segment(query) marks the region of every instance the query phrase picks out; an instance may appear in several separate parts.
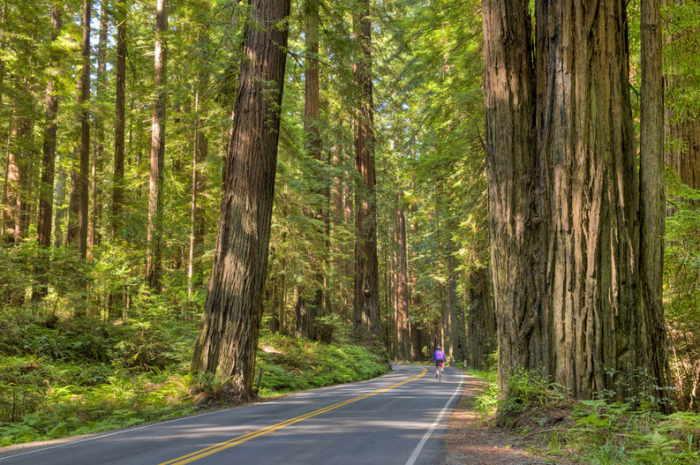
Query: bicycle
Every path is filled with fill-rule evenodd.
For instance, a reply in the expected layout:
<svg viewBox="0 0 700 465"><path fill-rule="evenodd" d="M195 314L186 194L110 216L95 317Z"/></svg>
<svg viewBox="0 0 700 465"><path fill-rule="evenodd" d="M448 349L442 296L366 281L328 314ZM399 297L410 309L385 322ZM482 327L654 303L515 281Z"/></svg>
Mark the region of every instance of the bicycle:
<svg viewBox="0 0 700 465"><path fill-rule="evenodd" d="M442 375L443 375L444 368L444 364L441 360L439 363L438 361L438 367L437 371L438 377L438 382L441 382Z"/></svg>

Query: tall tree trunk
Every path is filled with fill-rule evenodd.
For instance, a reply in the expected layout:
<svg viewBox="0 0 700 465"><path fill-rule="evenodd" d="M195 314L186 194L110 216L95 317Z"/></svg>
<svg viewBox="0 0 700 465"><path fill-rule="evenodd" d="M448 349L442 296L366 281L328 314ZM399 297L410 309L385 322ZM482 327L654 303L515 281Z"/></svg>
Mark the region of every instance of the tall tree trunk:
<svg viewBox="0 0 700 465"><path fill-rule="evenodd" d="M156 21L156 33L154 77L155 98L153 104L150 169L148 226L147 230L146 279L150 287L158 293L161 289L160 273L162 252L161 248L163 205L163 192L165 141L165 129L166 109L167 49L166 36L168 29L168 21L166 0L157 0Z"/></svg>
<svg viewBox="0 0 700 465"><path fill-rule="evenodd" d="M7 142L5 146L5 155L6 159L4 167L3 185L2 196L0 206L0 242L5 242L6 220L7 199L8 191L9 158L10 133L9 128L11 124L11 117L8 126L8 133ZM0 6L0 52L4 52L6 46L5 41L6 4L4 1ZM4 60L0 59L0 108L2 108L4 92L5 92L4 85L5 73L6 65Z"/></svg>
<svg viewBox="0 0 700 465"><path fill-rule="evenodd" d="M456 221L451 219L447 221L448 227L446 241L447 281L445 285L446 296L445 303L445 312L449 317L449 326L445 327L446 332L449 336L449 345L445 344L450 351L446 353L454 360L459 360L463 359L464 345L464 333L460 324L459 313L463 312L462 303L457 291L458 281L457 268L459 264L457 259L454 254L457 252L457 248L450 232L457 230Z"/></svg>
<svg viewBox="0 0 700 465"><path fill-rule="evenodd" d="M247 56L242 63L227 165L224 197L210 285L192 363L193 371L214 373L219 383L229 380L232 391L247 399L252 393L256 354L267 265L280 119L280 109L284 80L288 29L286 19L290 12L290 0L252 0L251 23L245 28L244 49Z"/></svg>
<svg viewBox="0 0 700 465"><path fill-rule="evenodd" d="M3 198L4 202L3 219L3 226L9 230L8 242L18 243L19 227L20 182L21 176L21 172L18 162L18 153L19 127L21 123L20 119L17 115L17 110L13 109L8 130L7 158L6 167L5 184Z"/></svg>
<svg viewBox="0 0 700 465"><path fill-rule="evenodd" d="M693 56L697 57L700 50L700 45L697 40L700 29L700 24L695 24L694 28L687 26L683 29L668 36L666 46L670 51L669 61L665 67L667 71L665 82L666 94L672 97L664 105L666 111L665 120L666 145L665 164L674 170L679 177L681 182L694 189L700 189L700 106L695 101L688 98L688 94L693 92L699 86L699 81L695 72L696 67L687 64L680 66L681 61ZM682 0L666 0L665 5L667 7L677 4L686 5ZM679 19L669 15L665 22L672 24ZM697 1L688 3L691 8L697 8Z"/></svg>
<svg viewBox="0 0 700 465"><path fill-rule="evenodd" d="M516 368L534 369L540 367L557 382L571 389L575 396L585 398L606 389L615 390L620 399L638 390L633 374L639 369L654 372L648 345L648 330L639 300L639 200L629 88L626 4L619 0L602 0L592 9L583 2L557 3L540 0L535 5L535 52L531 51L531 25L527 2L519 0L500 2L484 0L486 134L492 266L499 338L499 386L505 395L508 375Z"/></svg>
<svg viewBox="0 0 700 465"><path fill-rule="evenodd" d="M371 72L371 25L369 0L357 0L357 9L353 20L360 57L357 64L353 65L357 100L355 111L355 168L359 176L360 182L355 191L355 276L354 335L360 342L381 341L382 335L379 302L379 277L378 273L376 199L376 182L374 152L373 100Z"/></svg>
<svg viewBox="0 0 700 465"><path fill-rule="evenodd" d="M199 90L195 94L195 116L194 139L194 146L192 162L192 183L190 205L190 231L188 261L188 295L192 295L194 291L195 281L195 271L196 249L203 240L203 213L201 207L198 206L198 198L199 194L204 188L203 172L200 174L200 166L205 160L208 148L206 136L203 132L201 126L201 120L199 114Z"/></svg>
<svg viewBox="0 0 700 465"><path fill-rule="evenodd" d="M640 237L640 260L642 300L645 312L648 335L647 347L652 352L651 361L644 365L653 368L653 374L658 386L667 387L670 382L663 302L663 272L665 227L664 150L664 115L662 47L661 0L642 0L641 9L641 81L642 87L640 141L641 232ZM654 396L669 400L668 391L662 390Z"/></svg>
<svg viewBox="0 0 700 465"><path fill-rule="evenodd" d="M534 71L530 59L532 55L531 26L527 0L482 0L484 43L485 138L489 197L489 223L494 294L498 319L499 358L498 381L500 394L505 396L510 372L517 367L535 369L543 365L549 368L547 329L542 327L547 322L542 279L543 270L536 251L541 247L541 232L543 228L534 209L538 200L534 194L538 185L535 175L538 166L534 149Z"/></svg>
<svg viewBox="0 0 700 465"><path fill-rule="evenodd" d="M63 224L66 212L65 205L67 174L65 168L61 165L59 165L58 172L58 178L56 182L56 193L55 197L56 201L56 211L54 217L54 224L53 243L54 247L59 247L63 246L65 239L63 229Z"/></svg>
<svg viewBox="0 0 700 465"><path fill-rule="evenodd" d="M395 219L396 223L396 236L397 246L396 257L395 300L394 304L395 308L396 340L396 357L401 360L411 360L410 336L409 319L409 301L407 275L407 250L405 216L402 203L403 199L403 191L399 189L397 195L397 203Z"/></svg>
<svg viewBox="0 0 700 465"><path fill-rule="evenodd" d="M58 97L54 92L55 80L50 78L47 83L45 103L46 127L44 131L41 183L40 186L39 213L37 221L37 241L40 248L47 248L51 246L52 234L53 204L53 189L54 185L58 105ZM40 251L40 257L38 258L37 271L41 285L33 292L32 297L35 301L46 295L46 288L47 282L45 274L48 272L49 262L48 258L44 252ZM62 24L62 16L59 8L53 5L51 16L53 30L51 36L52 42L57 40ZM57 67L59 63L59 56L54 52L51 58L52 66Z"/></svg>
<svg viewBox="0 0 700 465"><path fill-rule="evenodd" d="M89 219L87 244L88 252L88 258L92 260L93 248L100 243L97 230L102 210L100 203L101 193L99 178L102 174L102 162L104 150L104 118L101 109L98 109L95 115L95 142L91 172L91 210ZM108 0L101 0L100 7L100 24L97 60L97 90L96 97L98 101L104 97L105 85L106 58L108 16Z"/></svg>
<svg viewBox="0 0 700 465"><path fill-rule="evenodd" d="M3 181L2 202L0 212L0 241L4 243L7 241L6 232L7 221L9 221L10 209L8 201L9 189L9 180L11 164L10 155L11 128L12 124L12 118L11 116L8 129L7 141L5 145L5 151L6 159L4 171Z"/></svg>
<svg viewBox="0 0 700 465"><path fill-rule="evenodd" d="M311 173L313 184L319 184L323 187L314 189L314 193L324 199L324 203L319 205L310 215L318 221L317 233L323 244L321 252L314 260L316 272L314 279L315 288L311 312L314 316L322 315L325 297L323 288L325 276L324 270L327 255L326 244L327 240L325 229L328 217L328 213L325 204L329 190L325 178L325 161L323 155L319 116L320 112L320 101L319 52L318 17L319 6L317 0L304 0L305 32L305 91L304 126L307 152L310 158L314 159L317 163ZM315 325L311 321L311 326Z"/></svg>
<svg viewBox="0 0 700 465"><path fill-rule="evenodd" d="M646 329L638 300L639 284L639 263L638 180L636 169L634 132L631 111L628 61L626 3L618 0L607 0L599 3L595 12L587 12L583 2L542 9L537 18L537 115L538 153L546 156L541 165L548 179L550 210L543 209L542 216L550 216L548 243L550 269L548 273L551 323L550 356L547 366L556 381L570 388L576 397L588 397L605 389L616 390L620 399L637 390L633 378L635 370L652 368L643 360L646 352ZM557 35L568 38L568 42L550 40Z"/></svg>
<svg viewBox="0 0 700 465"><path fill-rule="evenodd" d="M111 229L112 237L115 238L121 223L120 218L123 201L125 134L126 55L127 17L126 0L117 2L115 22L117 26L116 84L116 97L115 101L116 111L115 126L114 159L112 205L112 218Z"/></svg>
<svg viewBox="0 0 700 465"><path fill-rule="evenodd" d="M82 66L79 105L81 108L81 129L79 165L79 173L77 178L78 186L78 249L82 258L86 258L88 227L89 185L90 155L90 111L89 107L90 97L90 34L91 12L91 0L83 0L82 41Z"/></svg>

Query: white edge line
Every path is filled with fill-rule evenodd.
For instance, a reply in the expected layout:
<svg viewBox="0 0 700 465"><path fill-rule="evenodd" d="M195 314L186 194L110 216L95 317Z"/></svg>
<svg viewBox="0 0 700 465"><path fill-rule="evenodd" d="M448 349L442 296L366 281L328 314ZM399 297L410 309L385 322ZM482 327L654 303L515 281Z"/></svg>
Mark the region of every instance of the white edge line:
<svg viewBox="0 0 700 465"><path fill-rule="evenodd" d="M414 465L418 457L424 446L432 434L439 424L443 416L444 416L453 400L460 392L464 380L464 376L461 376L460 382L457 388L445 405L440 413L426 432L421 440L412 453L405 465Z"/></svg>

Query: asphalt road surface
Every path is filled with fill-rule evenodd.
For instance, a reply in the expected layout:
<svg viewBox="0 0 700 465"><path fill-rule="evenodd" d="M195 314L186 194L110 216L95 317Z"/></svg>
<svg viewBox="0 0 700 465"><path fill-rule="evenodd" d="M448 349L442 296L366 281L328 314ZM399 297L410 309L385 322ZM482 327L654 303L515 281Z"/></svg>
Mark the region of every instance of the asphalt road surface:
<svg viewBox="0 0 700 465"><path fill-rule="evenodd" d="M304 392L277 400L144 426L136 427L0 458L0 465L32 464L44 465L181 465L192 463L199 465L271 464L290 465L366 464L379 465L432 465L441 463L443 454L442 436L450 414L458 401L463 375L456 370L447 367L441 383L435 378L434 367L398 365L392 373L373 380Z"/></svg>

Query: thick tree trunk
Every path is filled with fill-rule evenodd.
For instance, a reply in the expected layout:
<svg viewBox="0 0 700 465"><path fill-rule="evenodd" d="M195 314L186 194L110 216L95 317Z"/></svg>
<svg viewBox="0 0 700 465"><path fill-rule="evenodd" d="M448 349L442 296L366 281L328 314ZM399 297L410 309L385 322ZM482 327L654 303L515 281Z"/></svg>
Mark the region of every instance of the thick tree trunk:
<svg viewBox="0 0 700 465"><path fill-rule="evenodd" d="M115 22L117 26L116 82L116 95L115 104L116 108L115 129L113 182L112 203L112 237L115 238L120 225L120 218L123 200L124 164L125 140L125 98L126 76L126 59L127 13L125 1L117 2Z"/></svg>
<svg viewBox="0 0 700 465"><path fill-rule="evenodd" d="M157 0L156 13L156 33L154 79L155 96L153 104L150 168L149 197L146 262L146 279L151 289L159 292L161 288L160 272L162 252L161 248L163 205L163 192L165 141L166 102L167 98L166 88L167 70L167 47L166 36L168 29L167 5L166 0Z"/></svg>
<svg viewBox="0 0 700 465"><path fill-rule="evenodd" d="M527 0L483 0L484 59L485 71L484 89L485 99L485 136L489 199L489 220L492 276L498 325L499 355L498 383L501 396L506 395L508 378L514 368L536 369L542 366L550 367L548 332L542 262L545 258L542 241L543 218L538 215L536 189L541 184L535 176L539 173L534 144L534 71L530 58L532 54L531 26Z"/></svg>
<svg viewBox="0 0 700 465"><path fill-rule="evenodd" d="M616 0L607 0L599 3L595 12L586 12L586 6L577 2L544 8L537 22L538 153L546 155L545 167L550 189L550 210L545 213L552 218L548 240L549 260L548 278L552 327L552 357L548 366L556 381L570 388L577 397L588 397L605 389L615 390L621 398L636 390L632 376L638 368L652 368L642 360L646 351L646 331L638 300L639 285L638 262L639 257L638 188L630 97L626 24L626 3ZM566 42L551 39L559 36L568 38ZM614 377L608 374L611 370L618 371Z"/></svg>
<svg viewBox="0 0 700 465"><path fill-rule="evenodd" d="M246 27L244 38L244 50L247 57L242 63L226 172L225 190L211 280L199 334L195 348L192 366L193 371L215 373L218 382L229 380L232 390L245 399L251 396L266 274L280 119L280 109L284 79L288 30L286 20L290 12L290 0L252 0L251 24Z"/></svg>
<svg viewBox="0 0 700 465"><path fill-rule="evenodd" d="M55 83L53 79L48 79L46 91L45 104L46 126L44 132L41 181L39 191L39 212L37 220L37 241L40 248L47 248L51 246L52 236L53 204L53 192L55 172L56 139L57 133L58 97L54 92ZM35 301L45 296L47 291L46 286L47 281L45 275L48 271L49 265L48 257L40 251L36 270L39 275L40 286L33 292L32 297ZM62 23L62 16L59 8L53 5L51 16L53 28L51 38L52 42L57 39ZM58 66L59 57L54 53L51 59L53 67Z"/></svg>
<svg viewBox="0 0 700 465"><path fill-rule="evenodd" d="M642 0L641 9L641 73L642 95L641 104L640 149L641 223L640 260L642 299L645 312L648 335L647 347L652 353L650 362L643 364L652 368L654 377L658 386L668 386L670 382L668 357L663 304L663 272L666 205L664 179L664 114L662 48L661 0ZM664 390L653 394L668 401L668 391Z"/></svg>
<svg viewBox="0 0 700 465"><path fill-rule="evenodd" d="M486 137L489 182L492 265L499 338L499 385L506 394L508 374L516 368L534 369L542 367L553 380L571 389L575 396L584 398L606 389L614 390L621 399L638 390L634 374L640 369L653 374L653 354L649 352L647 324L640 301L638 187L629 88L626 4L618 0L602 0L592 9L582 2L559 3L541 0L535 4L535 54L530 50L531 30L527 2L500 3L484 0ZM534 76L530 57L536 57Z"/></svg>
<svg viewBox="0 0 700 465"><path fill-rule="evenodd" d="M357 94L357 102L355 112L355 168L361 181L355 192L355 274L354 335L358 340L364 342L381 340L382 335L379 302L379 282L377 249L376 184L374 153L373 100L371 72L371 25L369 0L358 0L358 12L353 19L356 41L358 45L360 57L354 68L355 83Z"/></svg>

